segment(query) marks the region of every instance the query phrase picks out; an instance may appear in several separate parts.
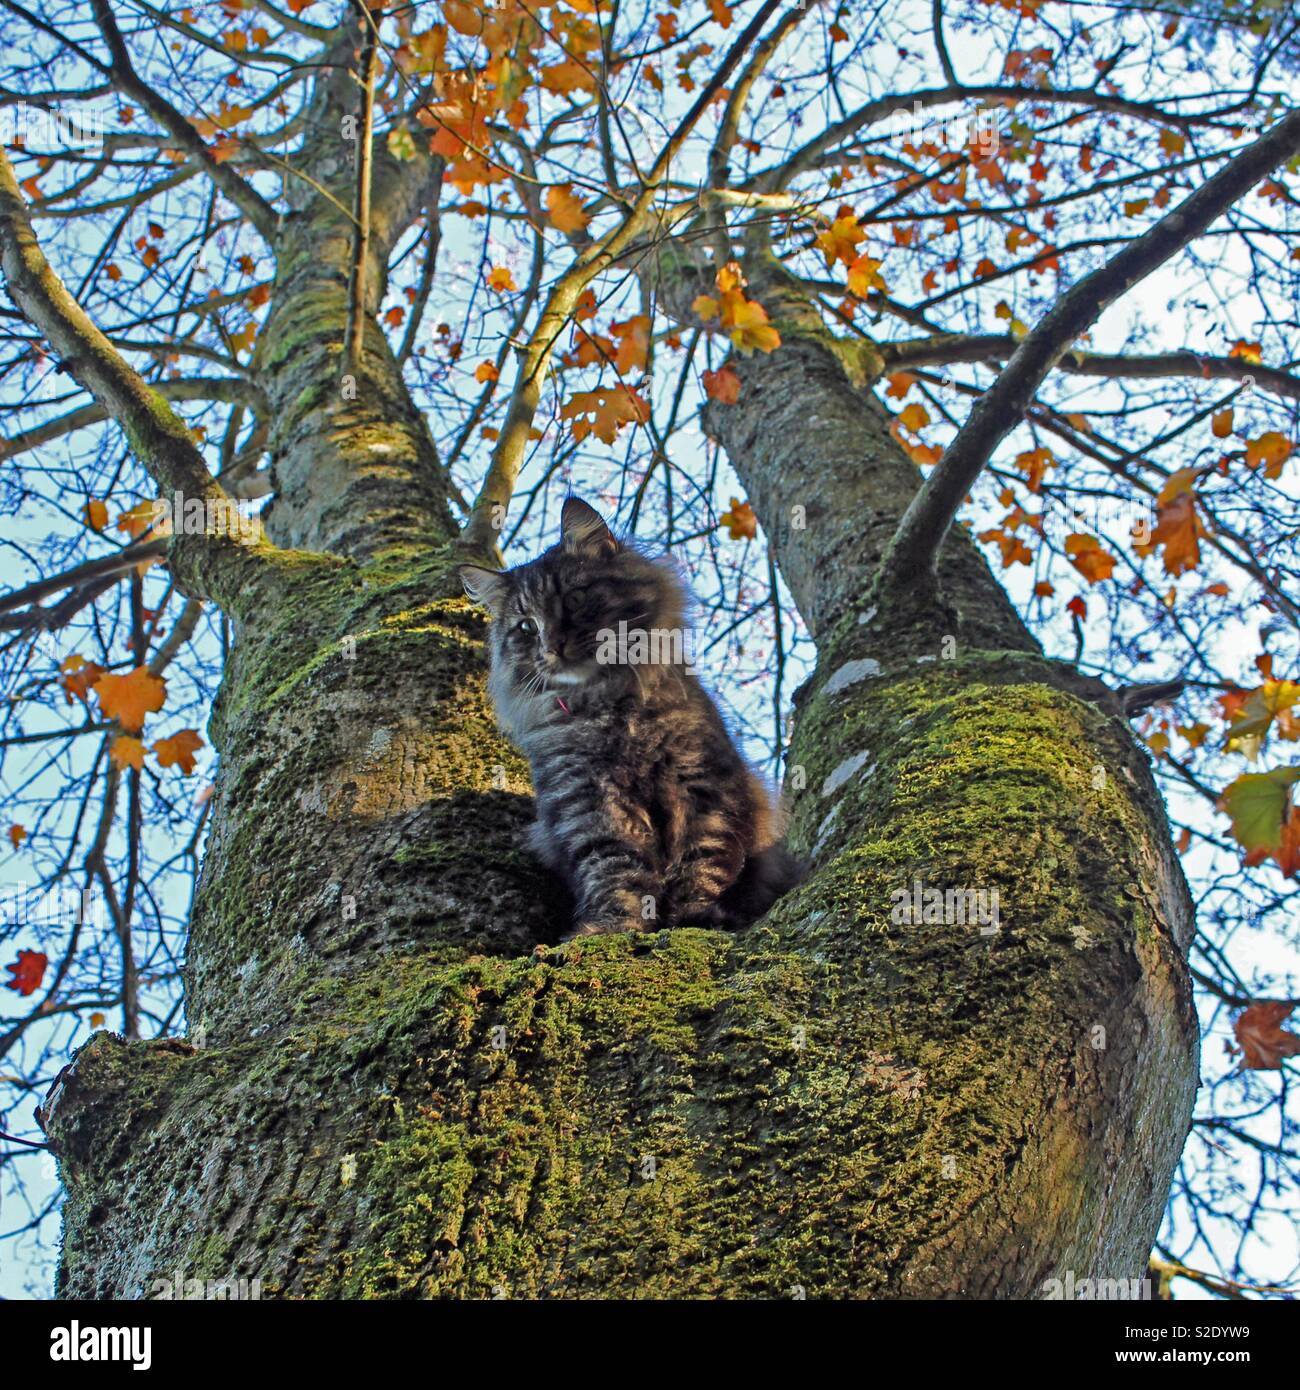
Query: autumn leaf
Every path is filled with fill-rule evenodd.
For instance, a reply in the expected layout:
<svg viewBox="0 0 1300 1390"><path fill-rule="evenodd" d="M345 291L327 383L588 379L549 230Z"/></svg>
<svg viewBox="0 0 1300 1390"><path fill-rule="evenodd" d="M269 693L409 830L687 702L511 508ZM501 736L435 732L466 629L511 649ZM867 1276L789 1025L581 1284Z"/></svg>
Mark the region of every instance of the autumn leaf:
<svg viewBox="0 0 1300 1390"><path fill-rule="evenodd" d="M1291 1000L1264 1000L1251 1003L1233 1023L1234 1034L1244 1056L1241 1065L1244 1069L1263 1070L1280 1070L1283 1059L1300 1054L1300 1037L1280 1026L1290 1015L1296 1006Z"/></svg>
<svg viewBox="0 0 1300 1390"><path fill-rule="evenodd" d="M708 0L711 13L713 18L722 28L726 29L730 27L732 23L731 7L726 0Z"/></svg>
<svg viewBox="0 0 1300 1390"><path fill-rule="evenodd" d="M14 850L17 851L28 836L27 829L20 824L15 823L10 826L8 832L8 837Z"/></svg>
<svg viewBox="0 0 1300 1390"><path fill-rule="evenodd" d="M204 740L194 729L184 729L168 737L157 741L150 748L157 758L159 765L163 767L179 766L185 776L192 774L195 767L195 753L204 746Z"/></svg>
<svg viewBox="0 0 1300 1390"><path fill-rule="evenodd" d="M71 654L60 663L60 682L65 692L65 703L71 704L75 697L86 703L91 689L106 672L104 668L94 662L89 662L78 654Z"/></svg>
<svg viewBox="0 0 1300 1390"><path fill-rule="evenodd" d="M887 380L888 384L885 394L887 398L900 399L905 398L917 380L916 376L909 372L898 372L888 376Z"/></svg>
<svg viewBox="0 0 1300 1390"><path fill-rule="evenodd" d="M1221 439L1229 437L1233 432L1234 412L1230 406L1213 414L1211 425L1214 437Z"/></svg>
<svg viewBox="0 0 1300 1390"><path fill-rule="evenodd" d="M1181 491L1165 505L1157 505L1157 523L1148 541L1135 544L1135 548L1141 555L1149 555L1158 547L1164 546L1163 563L1165 572L1175 577L1198 566L1200 558L1199 538L1207 534L1206 529L1199 516L1195 499L1190 491Z"/></svg>
<svg viewBox="0 0 1300 1390"><path fill-rule="evenodd" d="M499 371L494 363L485 360L479 363L475 370L475 380L484 384L497 381L499 377Z"/></svg>
<svg viewBox="0 0 1300 1390"><path fill-rule="evenodd" d="M142 741L134 736L122 734L116 737L110 747L109 752L110 759L119 770L130 768L142 770L144 765L145 749Z"/></svg>
<svg viewBox="0 0 1300 1390"><path fill-rule="evenodd" d="M1229 713L1229 724L1227 747L1229 751L1244 753L1253 760L1257 755L1273 723L1300 703L1300 685L1290 680L1266 680L1262 686L1250 693L1246 699L1236 703Z"/></svg>
<svg viewBox="0 0 1300 1390"><path fill-rule="evenodd" d="M96 531L102 531L108 522L108 506L103 500L92 499L85 505L84 512L87 526Z"/></svg>
<svg viewBox="0 0 1300 1390"><path fill-rule="evenodd" d="M558 230L566 234L580 233L586 228L591 219L584 209L581 201L573 192L571 182L550 186L546 191L545 198L550 223Z"/></svg>
<svg viewBox="0 0 1300 1390"><path fill-rule="evenodd" d="M850 293L858 298L865 298L872 289L887 293L888 285L878 271L883 261L864 254L855 258L849 265L847 275L847 286Z"/></svg>
<svg viewBox="0 0 1300 1390"><path fill-rule="evenodd" d="M1290 441L1278 431L1268 431L1252 441L1248 442L1246 453L1246 463L1249 468L1256 470L1263 466L1265 475L1268 479L1275 479L1280 476L1283 465L1291 454L1293 447Z"/></svg>
<svg viewBox="0 0 1300 1390"><path fill-rule="evenodd" d="M650 418L649 406L636 392L621 384L614 387L575 393L560 411L560 418L573 420L573 434L578 443L593 431L605 444L613 444L620 430L628 424L644 423Z"/></svg>
<svg viewBox="0 0 1300 1390"><path fill-rule="evenodd" d="M1096 537L1082 533L1074 533L1066 537L1064 547L1071 564L1081 573L1090 584L1095 584L1110 577L1117 559L1102 548Z"/></svg>
<svg viewBox="0 0 1300 1390"><path fill-rule="evenodd" d="M721 403L731 405L736 404L739 398L741 383L734 370L726 365L714 371L703 371L702 382L705 393L711 398Z"/></svg>
<svg viewBox="0 0 1300 1390"><path fill-rule="evenodd" d="M487 279L488 288L502 292L512 292L517 290L511 270L507 267L494 267L489 272Z"/></svg>
<svg viewBox="0 0 1300 1390"><path fill-rule="evenodd" d="M1022 451L1014 461L1016 468L1026 475L1028 489L1036 494L1040 491L1043 478L1048 468L1055 466L1055 460L1051 450L1044 446L1033 450Z"/></svg>
<svg viewBox="0 0 1300 1390"><path fill-rule="evenodd" d="M141 665L125 676L105 675L94 685L93 690L106 717L116 720L124 730L134 733L139 732L148 713L160 710L164 704L166 692L165 682Z"/></svg>
<svg viewBox="0 0 1300 1390"><path fill-rule="evenodd" d="M848 209L842 209L830 227L816 235L814 244L823 255L828 269L841 260L846 264L851 264L857 257L856 245L866 238L866 232L859 224L856 214Z"/></svg>
<svg viewBox="0 0 1300 1390"><path fill-rule="evenodd" d="M747 355L757 350L768 354L780 346L781 340L778 330L769 323L767 314L762 305L754 301L744 300L735 307L728 336L738 351Z"/></svg>
<svg viewBox="0 0 1300 1390"><path fill-rule="evenodd" d="M749 502L733 497L730 500L730 509L720 517L720 524L726 528L731 539L736 540L755 538L757 533L757 518Z"/></svg>
<svg viewBox="0 0 1300 1390"><path fill-rule="evenodd" d="M651 321L648 315L636 315L626 321L611 324L610 331L619 340L615 356L615 369L623 376L646 368L650 337Z"/></svg>
<svg viewBox="0 0 1300 1390"><path fill-rule="evenodd" d="M20 950L15 961L5 967L14 977L5 983L7 987L14 990L21 996L30 996L39 988L48 965L48 958L44 953L30 950Z"/></svg>

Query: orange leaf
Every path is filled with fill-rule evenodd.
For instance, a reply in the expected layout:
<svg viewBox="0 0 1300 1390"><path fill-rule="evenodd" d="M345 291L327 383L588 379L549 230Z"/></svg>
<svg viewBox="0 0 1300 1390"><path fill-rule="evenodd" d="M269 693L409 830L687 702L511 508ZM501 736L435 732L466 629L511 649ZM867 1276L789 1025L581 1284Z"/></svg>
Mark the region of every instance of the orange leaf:
<svg viewBox="0 0 1300 1390"><path fill-rule="evenodd" d="M22 843L29 836L26 828L17 823L11 825L7 833L15 852L20 847Z"/></svg>
<svg viewBox="0 0 1300 1390"><path fill-rule="evenodd" d="M1275 479L1279 477L1284 464L1291 454L1293 447L1290 441L1278 431L1268 431L1252 441L1248 442L1246 453L1246 465L1254 470L1263 465L1266 478Z"/></svg>
<svg viewBox="0 0 1300 1390"><path fill-rule="evenodd" d="M161 709L165 700L166 691L165 682L142 666L123 676L106 674L94 685L93 690L106 717L114 719L128 732L138 732L143 726L146 715Z"/></svg>
<svg viewBox="0 0 1300 1390"><path fill-rule="evenodd" d="M1081 533L1073 533L1065 539L1065 551L1071 563L1091 585L1110 577L1117 559L1101 548L1099 541L1093 536Z"/></svg>
<svg viewBox="0 0 1300 1390"><path fill-rule="evenodd" d="M495 267L490 270L487 279L487 285L491 289L503 292L512 292L517 290L511 270L507 267Z"/></svg>
<svg viewBox="0 0 1300 1390"><path fill-rule="evenodd" d="M116 737L110 747L109 753L111 761L120 771L130 767L141 771L144 765L145 749L141 740L130 735L123 734Z"/></svg>
<svg viewBox="0 0 1300 1390"><path fill-rule="evenodd" d="M478 365L474 374L476 381L483 383L494 382L499 379L499 371L494 363L485 360Z"/></svg>
<svg viewBox="0 0 1300 1390"><path fill-rule="evenodd" d="M152 745L150 750L155 754L161 767L180 766L184 775L192 775L195 765L195 755L198 749L204 746L204 741L197 731L190 729L183 729L170 737L159 740Z"/></svg>
<svg viewBox="0 0 1300 1390"><path fill-rule="evenodd" d="M605 444L613 444L620 430L628 424L645 423L650 417L649 405L635 392L623 385L575 393L560 411L560 418L573 420L574 439L579 442L593 431Z"/></svg>
<svg viewBox="0 0 1300 1390"><path fill-rule="evenodd" d="M702 375L703 388L709 397L721 403L731 405L739 400L741 382L735 371L726 365L715 371L705 371Z"/></svg>
<svg viewBox="0 0 1300 1390"><path fill-rule="evenodd" d="M1234 412L1232 407L1228 407L1212 415L1212 430L1214 437L1221 439L1229 437L1233 430Z"/></svg>
<svg viewBox="0 0 1300 1390"><path fill-rule="evenodd" d="M720 516L720 524L726 527L730 538L734 540L753 539L757 533L757 518L749 502L732 497L730 501L730 510Z"/></svg>
<svg viewBox="0 0 1300 1390"><path fill-rule="evenodd" d="M107 505L103 500L93 499L86 504L84 511L87 526L96 531L102 531L107 524L108 518L108 510Z"/></svg>
<svg viewBox="0 0 1300 1390"><path fill-rule="evenodd" d="M563 183L547 188L544 199L548 210L548 219L557 230L567 234L582 232L592 219L584 210L582 202L573 192L571 183Z"/></svg>
<svg viewBox="0 0 1300 1390"><path fill-rule="evenodd" d="M1198 513L1193 493L1183 491L1176 496L1167 504L1158 508L1157 515L1158 521L1148 542L1136 544L1135 548L1140 554L1147 555L1160 546L1164 547L1163 562L1165 572L1175 577L1198 566L1200 557L1199 538L1207 533Z"/></svg>

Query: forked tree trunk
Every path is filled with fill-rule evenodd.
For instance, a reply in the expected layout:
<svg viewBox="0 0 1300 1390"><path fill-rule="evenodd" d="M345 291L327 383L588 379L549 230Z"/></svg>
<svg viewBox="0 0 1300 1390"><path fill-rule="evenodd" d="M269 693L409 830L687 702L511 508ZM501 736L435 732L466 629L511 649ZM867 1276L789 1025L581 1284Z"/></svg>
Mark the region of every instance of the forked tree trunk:
<svg viewBox="0 0 1300 1390"><path fill-rule="evenodd" d="M355 402L338 391L346 308L347 236L330 205L313 199L284 224L273 315L260 347L263 383L276 406L274 539L297 547L231 600L239 635L210 727L222 768L188 955L189 1043L131 1043L98 1033L63 1074L44 1115L67 1189L60 1294L147 1297L155 1279L258 1279L263 1297L1032 1296L1049 1277L1129 1279L1142 1273L1190 1118L1197 1038L1184 959L1192 912L1147 763L1103 688L1041 655L963 534L944 548L942 597L873 604L871 572L918 478L864 387L869 354L850 359L794 304L771 299L786 345L740 365L740 403L710 408L709 422L740 474L818 646L818 672L798 700L790 775L794 838L815 871L762 922L735 936L692 930L594 939L556 953L568 908L520 846L529 811L525 763L495 732L484 694L483 620L461 597L450 566L453 531L431 441L373 321ZM998 925L896 920L915 883L998 895ZM391 224L376 231L376 271L423 195L381 158Z"/></svg>

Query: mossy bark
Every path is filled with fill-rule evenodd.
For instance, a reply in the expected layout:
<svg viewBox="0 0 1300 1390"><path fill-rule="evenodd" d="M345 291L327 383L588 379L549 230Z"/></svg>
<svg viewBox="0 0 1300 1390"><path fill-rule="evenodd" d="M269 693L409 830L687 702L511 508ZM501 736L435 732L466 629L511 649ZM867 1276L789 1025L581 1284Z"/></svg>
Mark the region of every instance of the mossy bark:
<svg viewBox="0 0 1300 1390"><path fill-rule="evenodd" d="M133 1043L99 1032L63 1072L42 1113L67 1188L60 1294L147 1298L155 1279L257 1279L264 1297L1031 1297L1050 1277L1133 1278L1142 1272L1187 1128L1196 1072L1196 1031L1183 959L1192 911L1146 762L1103 687L1042 656L964 536L944 548L941 594L874 605L871 573L916 480L846 353L787 312L782 350L741 366L742 401L709 417L745 482L820 649L816 676L799 696L791 763L792 835L815 869L759 924L734 936L694 931L596 938L556 950L569 905L519 846L530 808L525 764L494 730L484 691L483 619L458 595L437 461L387 351L376 341L358 414L332 412L344 317L319 204L291 218L265 350L266 392L279 402L277 539L334 554L283 552L238 603L238 637L210 728L221 757L216 809L188 945L188 1042ZM997 925L900 921L896 903L914 885L998 894Z"/></svg>

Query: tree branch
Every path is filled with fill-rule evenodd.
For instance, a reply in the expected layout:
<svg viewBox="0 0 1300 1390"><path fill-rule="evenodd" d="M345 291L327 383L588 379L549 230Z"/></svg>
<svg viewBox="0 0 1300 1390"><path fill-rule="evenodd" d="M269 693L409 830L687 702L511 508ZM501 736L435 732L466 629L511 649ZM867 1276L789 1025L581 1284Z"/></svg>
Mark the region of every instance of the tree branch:
<svg viewBox="0 0 1300 1390"><path fill-rule="evenodd" d="M1068 350L1054 365L1054 369L1074 374L1115 378L1157 379L1167 377L1185 377L1245 381L1286 397L1300 400L1300 378L1283 369L1255 364L1240 358L1201 354L1189 349L1141 356ZM933 337L899 341L878 345L886 370L903 370L918 366L1001 362L1012 357L1021 342L1010 335L986 334L941 334Z"/></svg>
<svg viewBox="0 0 1300 1390"><path fill-rule="evenodd" d="M111 73L115 83L123 93L132 96L150 116L166 129L179 146L198 160L215 184L245 215L268 243L273 240L278 221L278 213L261 195L228 164L217 160L192 124L174 107L144 82L134 70L126 44L116 23L108 0L92 0L95 17L112 57Z"/></svg>

